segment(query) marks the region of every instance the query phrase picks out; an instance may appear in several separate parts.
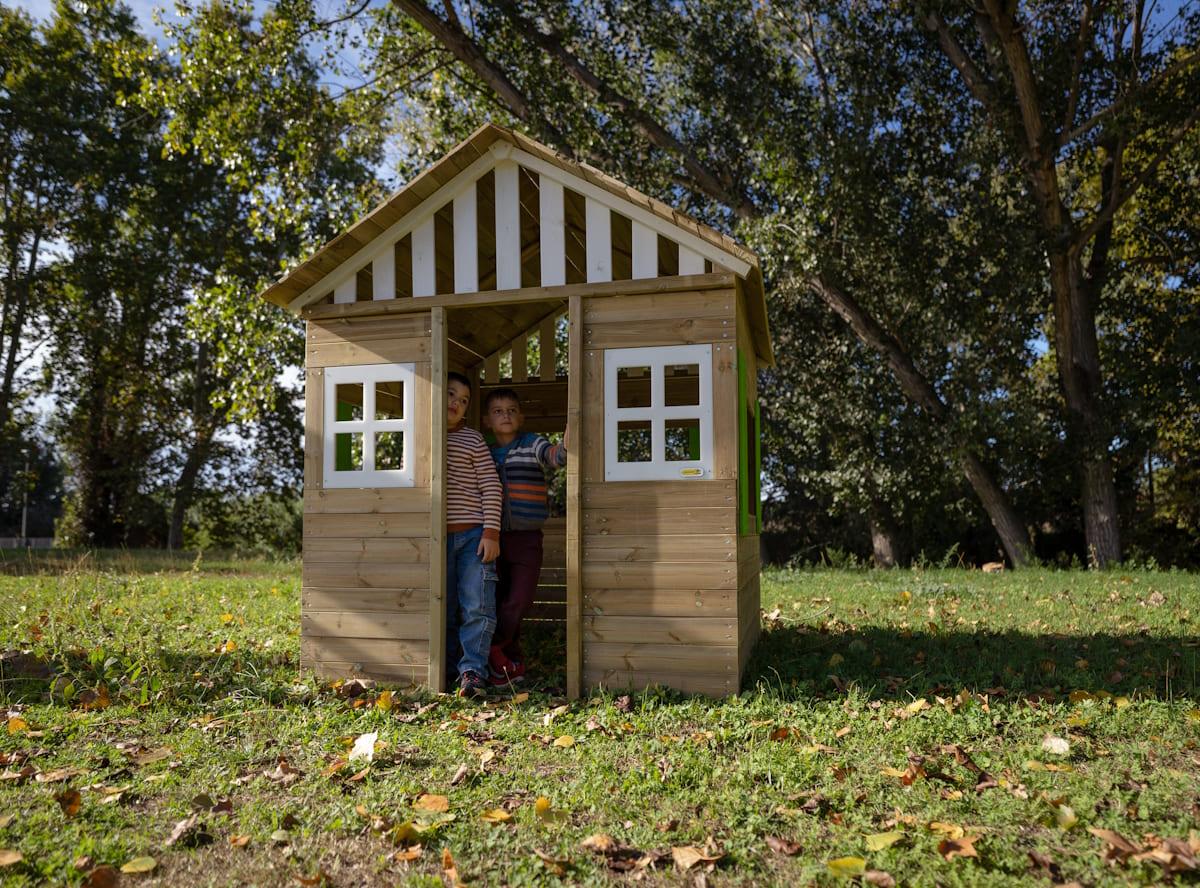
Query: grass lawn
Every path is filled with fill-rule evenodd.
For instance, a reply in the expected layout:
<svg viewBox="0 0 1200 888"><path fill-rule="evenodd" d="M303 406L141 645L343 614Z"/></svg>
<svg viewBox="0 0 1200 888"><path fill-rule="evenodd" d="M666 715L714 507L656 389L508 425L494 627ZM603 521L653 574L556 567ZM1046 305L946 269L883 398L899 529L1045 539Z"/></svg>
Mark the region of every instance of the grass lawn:
<svg viewBox="0 0 1200 888"><path fill-rule="evenodd" d="M1191 882L1200 836L1199 577L1178 573L1118 572L816 571L768 573L763 579L764 631L743 693L721 702L664 692L599 693L572 705L542 689L481 704L371 689L357 695L298 673L299 573L297 565L112 557L12 561L0 570L0 809L0 884L107 884L108 870L147 857L120 885L281 885L604 884L840 884L958 885L1157 882L1174 870ZM356 739L377 733L372 760L348 760Z"/></svg>

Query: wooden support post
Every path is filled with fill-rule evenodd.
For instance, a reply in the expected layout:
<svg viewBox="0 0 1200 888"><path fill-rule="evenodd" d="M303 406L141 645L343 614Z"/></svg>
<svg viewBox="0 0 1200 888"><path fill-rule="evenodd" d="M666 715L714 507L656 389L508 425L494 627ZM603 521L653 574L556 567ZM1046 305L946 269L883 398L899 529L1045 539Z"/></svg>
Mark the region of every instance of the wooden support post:
<svg viewBox="0 0 1200 888"><path fill-rule="evenodd" d="M567 578L566 605L566 669L568 698L578 699L582 692L582 603L583 599L582 540L581 451L586 446L600 446L600 442L584 442L581 432L582 388L583 380L583 325L582 296L573 294L569 299L567 432L569 450L566 483L566 570Z"/></svg>
<svg viewBox="0 0 1200 888"><path fill-rule="evenodd" d="M551 317L542 322L539 329L539 353L540 357L539 376L539 381L554 381L556 377L556 336L557 318Z"/></svg>
<svg viewBox="0 0 1200 888"><path fill-rule="evenodd" d="M446 309L436 306L431 312L431 412L429 424L431 462L430 537L430 576L428 688L438 694L445 690L446 594L446 476L447 394L446 390L447 350Z"/></svg>
<svg viewBox="0 0 1200 888"><path fill-rule="evenodd" d="M497 353L486 358L484 365L484 381L489 384L495 384L499 382L499 365L500 355Z"/></svg>
<svg viewBox="0 0 1200 888"><path fill-rule="evenodd" d="M511 376L511 382L520 383L528 381L527 356L527 334L521 334L512 341Z"/></svg>

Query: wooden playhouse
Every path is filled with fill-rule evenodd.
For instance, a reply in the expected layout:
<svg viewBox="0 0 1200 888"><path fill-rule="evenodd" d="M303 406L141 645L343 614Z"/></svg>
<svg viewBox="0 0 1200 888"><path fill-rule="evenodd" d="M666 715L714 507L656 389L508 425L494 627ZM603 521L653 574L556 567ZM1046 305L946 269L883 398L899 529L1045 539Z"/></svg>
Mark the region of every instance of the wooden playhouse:
<svg viewBox="0 0 1200 888"><path fill-rule="evenodd" d="M458 370L479 381L469 421L478 428L479 404L489 387L508 385L520 391L528 430L571 432L563 515L546 526L546 556L535 619L565 621L565 674L572 697L591 687L668 686L717 696L736 692L759 629L759 422L755 370L772 362L761 274L755 256L728 238L586 166L579 165L514 132L487 125L261 295L305 319L307 332L301 664L331 677L356 675L444 689L444 457L447 371Z"/></svg>

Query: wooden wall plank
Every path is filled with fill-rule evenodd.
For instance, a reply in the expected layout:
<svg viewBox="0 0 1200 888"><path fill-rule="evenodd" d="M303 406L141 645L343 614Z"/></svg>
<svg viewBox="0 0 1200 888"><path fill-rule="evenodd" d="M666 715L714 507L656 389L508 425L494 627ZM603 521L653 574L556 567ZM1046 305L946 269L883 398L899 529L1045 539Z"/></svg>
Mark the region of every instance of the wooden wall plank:
<svg viewBox="0 0 1200 888"><path fill-rule="evenodd" d="M711 318L675 317L631 323L627 322L587 323L584 345L590 349L598 349L727 342L734 342L734 321Z"/></svg>
<svg viewBox="0 0 1200 888"><path fill-rule="evenodd" d="M737 529L735 511L729 506L684 508L656 508L645 506L633 506L626 508L591 508L585 510L583 518L585 535L623 534L634 534L689 537L694 534L734 534Z"/></svg>
<svg viewBox="0 0 1200 888"><path fill-rule="evenodd" d="M649 589L598 589L588 588L584 596L584 616L595 614L641 617L737 617L737 594L732 590L707 590L689 589L685 590Z"/></svg>
<svg viewBox="0 0 1200 888"><path fill-rule="evenodd" d="M673 589L737 589L737 570L735 564L722 562L702 563L680 563L600 562L584 561L582 570L584 587L593 587L635 589L654 588Z"/></svg>
<svg viewBox="0 0 1200 888"><path fill-rule="evenodd" d="M429 559L429 539L424 537L406 538L311 538L303 543L303 559L310 563L359 563L368 564L383 563L427 563Z"/></svg>
<svg viewBox="0 0 1200 888"><path fill-rule="evenodd" d="M661 562L693 563L700 562L735 562L737 557L736 534L720 534L663 535L615 533L611 534L586 534L583 540L585 561L642 563Z"/></svg>
<svg viewBox="0 0 1200 888"><path fill-rule="evenodd" d="M714 345L713 352L713 477L720 479L736 479L738 471L738 420L737 349L733 343Z"/></svg>
<svg viewBox="0 0 1200 888"><path fill-rule="evenodd" d="M424 297L436 295L435 219L432 215L413 230L411 239L412 267L412 290L414 297Z"/></svg>
<svg viewBox="0 0 1200 888"><path fill-rule="evenodd" d="M656 231L634 219L631 224L632 244L632 278L637 279L655 278L658 274L658 235Z"/></svg>
<svg viewBox="0 0 1200 888"><path fill-rule="evenodd" d="M528 338L526 334L522 334L512 339L511 366L511 380L515 383L523 383L528 381L527 356L527 342Z"/></svg>
<svg viewBox="0 0 1200 888"><path fill-rule="evenodd" d="M630 644L615 642L588 642L585 658L585 669L627 669L645 671L661 670L683 672L692 671L713 673L736 672L737 645Z"/></svg>
<svg viewBox="0 0 1200 888"><path fill-rule="evenodd" d="M318 344L310 344L307 350L306 362L308 367L327 367L368 364L417 362L429 360L429 338L380 339L357 342L334 342Z"/></svg>
<svg viewBox="0 0 1200 888"><path fill-rule="evenodd" d="M495 225L496 282L495 290L519 289L521 285L520 201L519 192L519 168L514 161L502 160L497 163L494 171L496 220Z"/></svg>
<svg viewBox="0 0 1200 888"><path fill-rule="evenodd" d="M306 497L321 494L323 468L324 380L324 371L317 368L307 368L305 374L305 427L304 450L304 492Z"/></svg>
<svg viewBox="0 0 1200 888"><path fill-rule="evenodd" d="M611 211L606 205L587 197L585 205L586 249L586 278L589 283L612 281L611 228Z"/></svg>
<svg viewBox="0 0 1200 888"><path fill-rule="evenodd" d="M567 574L567 597L566 610L567 632L566 669L568 697L576 700L582 693L582 663L584 646L581 623L584 580L582 569L582 481L579 457L573 454L568 457L566 484L566 508L565 563ZM585 408L583 400L582 297L574 294L570 299L568 309L568 395L567 436L572 448L586 452L592 449L592 442L583 437L582 419Z"/></svg>
<svg viewBox="0 0 1200 888"><path fill-rule="evenodd" d="M396 295L396 275L395 248L394 244L390 244L374 257L371 264L372 278L372 298L377 301L394 299Z"/></svg>
<svg viewBox="0 0 1200 888"><path fill-rule="evenodd" d="M556 336L557 318L551 317L544 320L539 327L539 369L538 380L544 382L551 382L557 378L556 369Z"/></svg>
<svg viewBox="0 0 1200 888"><path fill-rule="evenodd" d="M429 538L431 529L430 514L418 511L388 513L307 513L304 520L304 540L338 538Z"/></svg>
<svg viewBox="0 0 1200 888"><path fill-rule="evenodd" d="M722 697L737 692L738 686L732 673L714 675L706 673L649 671L614 668L588 668L584 675L585 686L590 689L623 689L638 691L657 686L670 687L689 694L699 694L711 697Z"/></svg>
<svg viewBox="0 0 1200 888"><path fill-rule="evenodd" d="M394 588L390 589L356 588L305 587L300 591L303 611L325 611L332 610L406 612L427 614L429 606L429 589L424 587ZM427 651L427 640L422 639L421 644Z"/></svg>
<svg viewBox="0 0 1200 888"><path fill-rule="evenodd" d="M587 643L604 642L627 644L689 645L737 645L738 619L733 617L670 616L666 617L630 616L617 616L585 614L583 621L584 633Z"/></svg>
<svg viewBox="0 0 1200 888"><path fill-rule="evenodd" d="M430 505L428 488L339 488L319 490L304 490L304 513L355 514L359 515L401 512L413 512L428 513Z"/></svg>
<svg viewBox="0 0 1200 888"><path fill-rule="evenodd" d="M736 506L736 487L734 481L701 479L684 482L678 481L650 482L616 482L585 484L582 492L584 508L683 508Z"/></svg>
<svg viewBox="0 0 1200 888"><path fill-rule="evenodd" d="M429 336L430 326L428 311L420 314L400 315L389 315L361 318L343 318L309 322L306 338L308 345L323 345L380 340L423 338Z"/></svg>
<svg viewBox="0 0 1200 888"><path fill-rule="evenodd" d="M562 185L547 177L539 177L540 247L541 287L559 286L566 283L566 259L564 193Z"/></svg>
<svg viewBox="0 0 1200 888"><path fill-rule="evenodd" d="M479 287L477 234L478 230L476 184L472 183L453 201L454 260L454 292L459 293L473 293L478 291Z"/></svg>
<svg viewBox="0 0 1200 888"><path fill-rule="evenodd" d="M352 639L380 638L389 639L409 639L424 640L427 635L429 619L426 613L403 613L343 611L307 611L302 616L302 629L306 637L331 636Z"/></svg>
<svg viewBox="0 0 1200 888"><path fill-rule="evenodd" d="M302 569L302 585L314 588L371 588L384 589L422 587L430 582L431 563L383 564L367 564L312 562L305 559ZM423 631L420 637L426 637Z"/></svg>
<svg viewBox="0 0 1200 888"><path fill-rule="evenodd" d="M413 404L416 427L414 445L412 449L414 490L420 490L420 499L428 507L430 503L431 465L432 453L431 430L426 424L425 418L430 416L432 392L432 362L418 362L415 366L415 386Z"/></svg>
<svg viewBox="0 0 1200 888"><path fill-rule="evenodd" d="M440 307L433 310L431 320L432 329L430 430L431 456L430 562L429 567L430 608L427 627L430 656L426 682L431 691L438 693L445 689L444 665L446 645L446 456L447 416L446 365L446 310Z"/></svg>
<svg viewBox="0 0 1200 888"><path fill-rule="evenodd" d="M689 318L728 319L732 323L735 317L736 296L734 289L727 288L663 293L655 293L623 296L618 299L589 299L585 301L584 316L585 324L596 323L616 323L652 321L674 316Z"/></svg>
<svg viewBox="0 0 1200 888"><path fill-rule="evenodd" d="M604 370L603 351L589 348L584 355L582 363L582 396L585 405L581 425L583 445L576 447L580 461L584 491L604 481L604 416L603 412ZM585 510L589 507L585 499L583 506Z"/></svg>
<svg viewBox="0 0 1200 888"><path fill-rule="evenodd" d="M314 636L301 639L301 656L306 659L369 664L376 663L425 665L428 661L428 647L425 639L374 639L327 636Z"/></svg>
<svg viewBox="0 0 1200 888"><path fill-rule="evenodd" d="M352 662L309 659L302 658L301 664L303 669L313 672L320 678L327 679L352 677L367 678L381 683L405 687L412 687L422 684L428 667L424 665L414 664L395 664L379 663L361 664Z"/></svg>

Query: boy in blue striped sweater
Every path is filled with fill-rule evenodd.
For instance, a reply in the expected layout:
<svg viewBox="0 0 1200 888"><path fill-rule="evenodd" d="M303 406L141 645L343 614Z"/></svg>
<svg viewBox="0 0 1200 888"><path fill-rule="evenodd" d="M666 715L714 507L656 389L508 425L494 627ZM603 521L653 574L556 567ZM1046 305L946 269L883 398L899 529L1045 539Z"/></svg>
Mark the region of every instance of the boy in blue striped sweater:
<svg viewBox="0 0 1200 888"><path fill-rule="evenodd" d="M557 446L538 434L520 432L523 421L518 394L512 388L493 389L484 401L483 422L496 436L491 451L504 490L498 565L499 580L496 591L496 627L490 651L489 666L492 684L498 686L522 680L525 674L524 659L520 643L520 627L533 602L538 584L543 554L542 527L549 514L545 470L566 466L567 440Z"/></svg>

